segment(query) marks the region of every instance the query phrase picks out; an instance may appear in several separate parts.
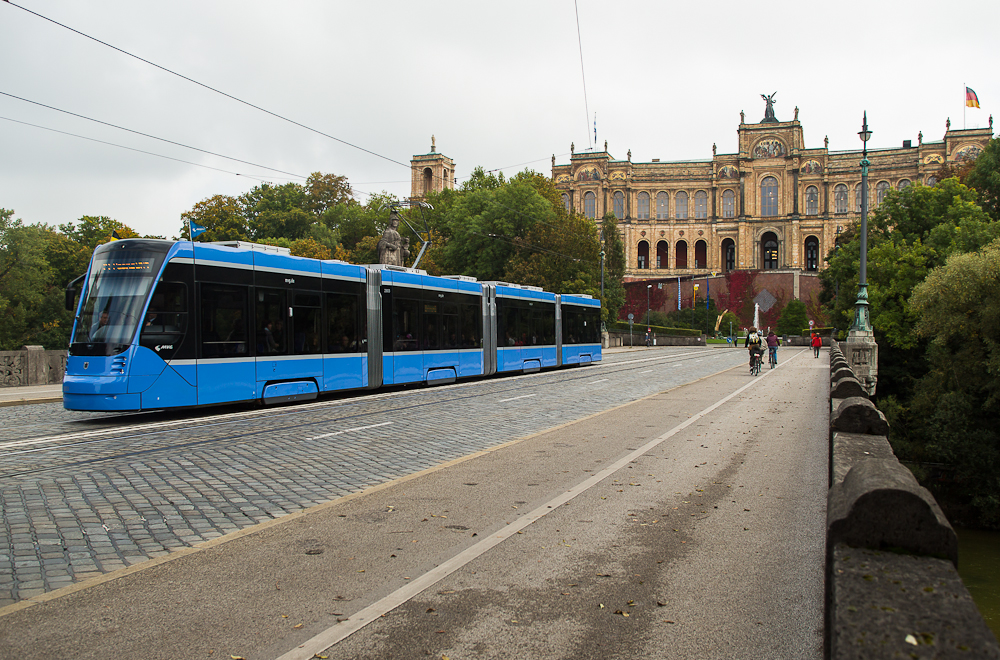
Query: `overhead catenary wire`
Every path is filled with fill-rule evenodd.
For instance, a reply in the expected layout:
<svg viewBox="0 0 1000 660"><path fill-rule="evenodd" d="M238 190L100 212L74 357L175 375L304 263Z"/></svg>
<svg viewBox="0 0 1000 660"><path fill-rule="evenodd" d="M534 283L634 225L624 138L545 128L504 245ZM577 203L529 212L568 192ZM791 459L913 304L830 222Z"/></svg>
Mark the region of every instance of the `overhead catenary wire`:
<svg viewBox="0 0 1000 660"><path fill-rule="evenodd" d="M238 97L196 80L106 42L12 2L5 0L11 5L77 34L163 71L206 89L224 96L242 104L277 118L371 155L410 168L406 164L349 142L249 102Z"/></svg>
<svg viewBox="0 0 1000 660"><path fill-rule="evenodd" d="M156 68L164 72L221 95L247 106L317 134L323 136L387 161L410 169L409 165L352 143L289 118L206 84L116 46L13 2L6 0L7 4L12 6L97 43ZM487 171L492 172L505 168L495 168ZM587 99L584 80L585 104ZM438 179L442 179L441 175L432 175ZM537 159L527 163L537 162L544 159ZM581 67L582 65L582 41L581 43ZM579 36L579 20L577 19L578 31Z"/></svg>
<svg viewBox="0 0 1000 660"><path fill-rule="evenodd" d="M274 177L263 178L250 174L232 171L178 158L143 150L85 136L7 117L0 116L0 120L3 120L28 126L102 144L153 156L186 164L259 181L262 182L274 180Z"/></svg>
<svg viewBox="0 0 1000 660"><path fill-rule="evenodd" d="M575 11L579 50L581 66L581 73L583 85L583 91L585 106L585 119L586 133L588 137L588 145L592 147L597 146L590 142L589 119L590 115L589 110L589 105L586 88L585 71L582 44L582 37L580 29L578 2L574 0L574 7Z"/></svg>
<svg viewBox="0 0 1000 660"><path fill-rule="evenodd" d="M2 91L0 91L1 95L69 115L152 139L182 147L214 156L291 176L297 178L306 179L309 177L270 167L203 149L121 126L84 115L59 108Z"/></svg>
<svg viewBox="0 0 1000 660"><path fill-rule="evenodd" d="M10 5L97 43L203 88L221 95L271 116L332 140L382 159L410 169L410 165L352 143L262 107L144 58L29 9L9 0L4 0ZM3 95L133 133L242 163L304 179L308 177L264 166L219 154L112 124L2 92ZM579 13L575 3L581 62L581 73L584 74L583 68L582 39L579 28ZM501 205L521 215L550 226L554 225L524 212ZM589 117L589 112L584 75L584 89L585 109ZM370 196L373 194L354 189L358 193ZM443 178L434 174L437 179Z"/></svg>

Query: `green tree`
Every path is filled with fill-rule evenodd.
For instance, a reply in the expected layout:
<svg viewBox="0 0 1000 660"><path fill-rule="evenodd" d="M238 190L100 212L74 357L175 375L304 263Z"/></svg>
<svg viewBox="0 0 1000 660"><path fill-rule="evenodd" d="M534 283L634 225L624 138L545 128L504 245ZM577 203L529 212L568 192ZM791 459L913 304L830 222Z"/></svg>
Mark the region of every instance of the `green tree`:
<svg viewBox="0 0 1000 660"><path fill-rule="evenodd" d="M305 185L305 189L307 197L306 210L319 217L329 210L339 205L357 204L353 197L353 191L346 177L329 173L325 174L318 172L313 172L308 178Z"/></svg>
<svg viewBox="0 0 1000 660"><path fill-rule="evenodd" d="M804 329L808 326L807 312L805 303L796 299L792 299L785 306L778 321L776 329L776 333L780 335L800 335Z"/></svg>
<svg viewBox="0 0 1000 660"><path fill-rule="evenodd" d="M869 224L868 287L872 323L881 347L884 342L903 350L916 347L916 336L913 331L914 317L909 308L909 299L914 286L921 282L933 268L943 264L950 254L978 249L1000 235L1000 224L992 221L978 205L975 191L951 178L940 182L934 187L915 185L900 191L890 191L874 213ZM841 249L832 251L827 258L829 267L820 274L825 288L824 298L834 304L827 310L833 323L840 327L847 327L852 323L860 262L860 235L853 227L841 240ZM839 296L832 295L839 285Z"/></svg>
<svg viewBox="0 0 1000 660"><path fill-rule="evenodd" d="M13 218L14 210L0 209L0 320L0 350L17 350L26 342L33 343L31 323L35 312L44 300L51 273L45 258L45 229L34 225L24 226L21 220Z"/></svg>
<svg viewBox="0 0 1000 660"><path fill-rule="evenodd" d="M626 298L623 283L626 267L624 246L618 226L617 220L612 212L603 217L601 224L601 232L603 237L605 257L604 294L604 307L606 311L606 320L618 320L620 311L624 305Z"/></svg>
<svg viewBox="0 0 1000 660"><path fill-rule="evenodd" d="M215 241L245 241L250 240L250 230L238 199L230 196L222 195L216 195L199 202L189 211L182 214L182 224L180 235L185 240L190 239L187 222L190 221L205 227L206 231L198 237L200 241L208 242Z"/></svg>
<svg viewBox="0 0 1000 660"><path fill-rule="evenodd" d="M949 464L955 471L951 480L953 487L946 497L970 503L976 510L979 523L1000 527L1000 435L997 431L1000 417L1000 241L995 241L978 253L953 254L943 266L932 271L925 280L914 288L911 303L917 318L916 331L930 342L926 355L930 370L916 383L914 397L902 412L909 423L903 458Z"/></svg>

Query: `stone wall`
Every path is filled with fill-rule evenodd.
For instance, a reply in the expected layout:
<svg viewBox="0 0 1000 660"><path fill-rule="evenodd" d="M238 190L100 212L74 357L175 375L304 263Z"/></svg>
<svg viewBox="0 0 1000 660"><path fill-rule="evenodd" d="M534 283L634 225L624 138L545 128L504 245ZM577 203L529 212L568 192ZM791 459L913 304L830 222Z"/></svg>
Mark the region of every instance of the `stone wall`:
<svg viewBox="0 0 1000 660"><path fill-rule="evenodd" d="M0 387L16 387L20 386L54 384L61 382L64 374L67 351L45 350L40 346L25 346L21 351L0 351Z"/></svg>
<svg viewBox="0 0 1000 660"><path fill-rule="evenodd" d="M897 460L887 439L888 427L885 416L871 403L836 341L830 349L831 389L831 433L827 528L825 657L831 659L920 658L1000 658L1000 645L987 626L957 572L958 551L957 536L929 491L919 485L910 471Z"/></svg>

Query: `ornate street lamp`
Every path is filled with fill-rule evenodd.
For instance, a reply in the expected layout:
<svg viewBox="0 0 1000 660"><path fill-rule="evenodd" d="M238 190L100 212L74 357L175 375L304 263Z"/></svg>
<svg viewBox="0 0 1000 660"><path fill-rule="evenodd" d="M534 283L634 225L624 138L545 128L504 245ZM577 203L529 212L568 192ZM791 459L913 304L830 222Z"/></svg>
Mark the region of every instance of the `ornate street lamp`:
<svg viewBox="0 0 1000 660"><path fill-rule="evenodd" d="M874 395L877 381L878 363L878 349L870 321L867 285L867 223L868 201L868 168L870 163L867 157L867 142L873 133L868 129L866 112L865 111L862 129L858 134L863 143L863 157L860 163L862 170L861 195L860 256L860 265L858 295L855 306L855 319L845 343L845 355L855 375L865 388L870 396Z"/></svg>
<svg viewBox="0 0 1000 660"><path fill-rule="evenodd" d="M851 329L868 332L872 330L870 323L867 283L867 224L868 202L868 169L870 162L867 158L867 141L871 138L872 132L868 129L866 112L865 110L862 129L858 134L863 143L863 157L860 163L862 170L861 197L860 260L859 287L855 311L855 319Z"/></svg>

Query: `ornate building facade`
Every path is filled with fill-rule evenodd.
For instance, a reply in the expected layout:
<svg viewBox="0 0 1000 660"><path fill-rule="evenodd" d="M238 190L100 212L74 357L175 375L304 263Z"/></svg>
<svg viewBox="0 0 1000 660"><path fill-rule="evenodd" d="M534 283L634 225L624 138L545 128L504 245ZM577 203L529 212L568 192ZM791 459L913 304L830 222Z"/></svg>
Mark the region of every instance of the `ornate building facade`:
<svg viewBox="0 0 1000 660"><path fill-rule="evenodd" d="M608 211L617 217L626 251L627 277L643 279L682 275L703 275L734 270L776 270L817 271L824 267L823 257L834 247L838 233L860 219L862 150L830 151L827 138L821 148L806 147L797 107L793 121L778 121L769 102L767 115L760 123L746 123L742 112L738 132L738 154L715 154L704 160L632 163L630 150L626 160L616 160L606 151L575 153L572 145L570 163L558 165L552 157L552 177L566 208L598 220ZM933 185L938 171L945 165L975 158L992 136L992 117L988 129L953 130L948 120L943 140L925 143L920 133L916 145L906 140L900 148L869 149L869 208L873 211L889 189L916 184Z"/></svg>

